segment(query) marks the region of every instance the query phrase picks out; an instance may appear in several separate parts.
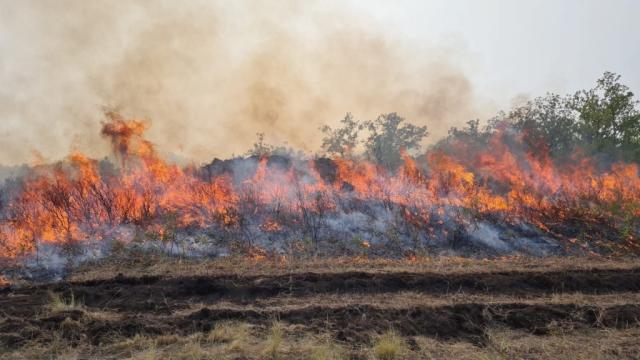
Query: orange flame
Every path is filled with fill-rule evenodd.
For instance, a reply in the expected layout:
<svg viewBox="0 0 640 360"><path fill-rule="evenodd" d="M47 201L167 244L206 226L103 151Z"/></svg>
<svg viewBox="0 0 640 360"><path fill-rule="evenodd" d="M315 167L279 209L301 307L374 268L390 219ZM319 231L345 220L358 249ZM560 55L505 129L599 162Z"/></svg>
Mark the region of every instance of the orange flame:
<svg viewBox="0 0 640 360"><path fill-rule="evenodd" d="M480 217L499 215L507 221L524 221L546 230L550 220L559 221L579 217L588 221L598 216L640 216L640 181L637 164L615 163L605 172L597 172L593 159L580 158L574 164L558 167L546 156L517 155L502 141L500 132L491 138L491 149L477 152L462 147L459 157L435 150L415 159L403 151L404 166L394 174L370 162L341 158L332 159L336 169L335 181L323 180L315 166L308 166L304 175L294 167L285 170L268 166L268 158L261 158L254 176L238 184L228 175L219 175L205 181L193 168L181 168L163 161L156 153L153 145L143 137L146 126L143 122L124 119L116 114L110 114L110 121L104 124L102 134L109 139L115 153L121 161L121 167L111 172L101 171L99 162L78 153L71 154L66 161L53 167L39 166L25 179L23 186L8 206L8 221L0 224L0 248L4 257L14 257L33 252L39 243L71 243L105 238L105 229L122 224L132 224L165 237L166 226L203 228L213 225L228 229L240 226L246 218L268 208L277 216L260 219L260 229L266 232L280 232L287 223L306 222L312 226L313 216L337 211L343 198L355 199L402 207L400 215L408 222L430 234L434 233L433 227L442 225L446 209L461 208ZM256 248L251 258L259 259L267 256ZM632 234L628 236L629 244L634 244L635 238Z"/></svg>

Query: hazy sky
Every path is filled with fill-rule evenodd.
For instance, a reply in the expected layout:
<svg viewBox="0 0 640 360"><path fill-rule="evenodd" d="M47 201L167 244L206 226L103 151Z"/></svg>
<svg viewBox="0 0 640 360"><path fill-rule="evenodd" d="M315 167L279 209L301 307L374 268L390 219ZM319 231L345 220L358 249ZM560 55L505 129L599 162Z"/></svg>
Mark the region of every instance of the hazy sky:
<svg viewBox="0 0 640 360"><path fill-rule="evenodd" d="M475 0L414 1L410 0L388 1L352 1L356 7L371 13L376 18L389 24L393 31L416 43L424 41L443 43L464 50L470 58L469 74L474 85L500 104L505 104L509 98L520 93L536 95L549 91L563 92L591 86L596 78L606 70L618 72L633 90L640 91L640 21L640 1L632 0L599 1L595 0Z"/></svg>
<svg viewBox="0 0 640 360"><path fill-rule="evenodd" d="M318 126L324 123L335 124L347 111L359 118L369 118L384 112L397 111L417 123L428 125L434 139L445 134L448 127L473 118L485 118L517 101L550 92L563 93L590 87L604 71L616 71L634 91L640 91L640 21L640 0L570 1L459 0L435 1L209 1L131 0L127 2L70 0L0 1L0 164L16 164L42 158L47 161L62 159L71 149L86 152L93 156L104 156L108 148L98 136L103 106L116 107L127 115L150 120L150 138L165 152L202 162L214 157L240 153L254 141L256 132L266 132L268 141L285 142L311 152L318 148Z"/></svg>

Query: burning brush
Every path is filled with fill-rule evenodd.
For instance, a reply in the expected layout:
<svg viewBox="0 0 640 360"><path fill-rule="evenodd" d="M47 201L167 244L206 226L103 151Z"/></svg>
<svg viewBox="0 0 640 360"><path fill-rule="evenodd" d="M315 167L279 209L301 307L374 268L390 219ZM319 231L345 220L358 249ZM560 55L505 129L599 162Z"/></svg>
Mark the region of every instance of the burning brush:
<svg viewBox="0 0 640 360"><path fill-rule="evenodd" d="M489 148L474 148L469 142L453 142L448 149L434 149L417 158L401 151L397 170L356 157L308 158L297 155L267 155L216 161L202 168L190 167L184 168L162 161L151 143L143 137L146 124L110 113L101 133L111 144L120 166L91 159L75 152L64 162L50 166L36 166L21 182L5 189L9 200L2 210L4 220L0 225L0 244L3 258L29 258L44 263L68 265L69 259L89 259L104 256L122 245L186 256L217 256L226 254L231 249L254 249L247 255L258 259L268 252L295 256L310 253L318 255L360 255L364 243L368 256L402 256L408 252L436 253L450 250L482 256L502 256L515 253L539 256L576 252L638 251L636 220L640 214L640 181L637 164L615 163L603 172L593 159L586 157L558 166L546 156L535 156L520 149L508 129L494 132L489 139Z"/></svg>

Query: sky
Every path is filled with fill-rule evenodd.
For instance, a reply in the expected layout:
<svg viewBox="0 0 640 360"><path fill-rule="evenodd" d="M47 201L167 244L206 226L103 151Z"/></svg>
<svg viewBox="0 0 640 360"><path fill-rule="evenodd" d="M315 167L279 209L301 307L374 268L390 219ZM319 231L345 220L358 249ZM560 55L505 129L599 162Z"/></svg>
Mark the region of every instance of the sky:
<svg viewBox="0 0 640 360"><path fill-rule="evenodd" d="M486 119L499 110L549 92L566 93L591 87L603 71L615 71L632 90L640 92L640 21L640 2L629 0L501 1L497 0L399 1L206 1L132 0L128 2L64 0L16 1L0 0L0 164L10 165L63 159L70 151L82 151L96 158L108 154L108 145L98 136L104 108L116 109L129 117L143 119L149 124L149 136L162 153L200 163L240 153L249 148L257 132L264 132L268 142L285 143L312 153L319 148L319 125L335 125L348 112L361 119L370 119L381 113L398 112L412 122L428 126L433 140L445 135L448 128L475 118Z"/></svg>
<svg viewBox="0 0 640 360"><path fill-rule="evenodd" d="M640 91L640 69L637 65L640 57L640 23L636 20L640 14L640 2L633 0L596 1L592 0L537 0L533 1L485 0L410 1L400 0L395 2L384 1L352 2L357 7L371 11L376 19L390 23L400 35L414 42L429 41L448 43L465 51L467 56L472 57L470 75L475 86L501 105L507 104L509 98L519 94L538 95L547 92L569 92L588 87L606 70L621 74L624 80L633 90Z"/></svg>

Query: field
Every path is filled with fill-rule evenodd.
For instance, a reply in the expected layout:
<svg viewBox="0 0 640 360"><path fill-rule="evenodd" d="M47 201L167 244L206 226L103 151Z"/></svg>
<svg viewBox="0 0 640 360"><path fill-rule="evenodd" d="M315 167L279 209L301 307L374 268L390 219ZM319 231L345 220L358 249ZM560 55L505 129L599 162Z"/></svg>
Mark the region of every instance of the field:
<svg viewBox="0 0 640 360"><path fill-rule="evenodd" d="M0 359L123 359L443 359L531 359L548 358L559 359L640 358L640 268L633 259L570 258L474 260L458 258L430 258L399 261L348 259L297 262L237 259L198 261L150 258L131 262L111 260L76 268L65 281L52 284L17 282L0 290Z"/></svg>

